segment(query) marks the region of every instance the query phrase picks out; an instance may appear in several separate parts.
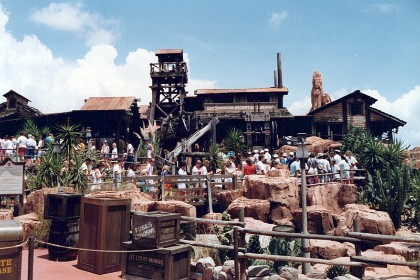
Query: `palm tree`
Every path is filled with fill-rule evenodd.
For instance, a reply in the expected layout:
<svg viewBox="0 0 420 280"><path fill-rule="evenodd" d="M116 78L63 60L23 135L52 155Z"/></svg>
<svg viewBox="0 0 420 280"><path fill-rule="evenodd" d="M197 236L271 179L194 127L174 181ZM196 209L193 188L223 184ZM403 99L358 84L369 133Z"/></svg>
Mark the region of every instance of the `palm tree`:
<svg viewBox="0 0 420 280"><path fill-rule="evenodd" d="M67 124L63 125L59 125L58 128L58 133L57 138L61 140L61 144L62 152L63 156L67 157L69 164L71 163L71 159L75 157L76 153L77 142L78 138L82 135L80 125L74 125Z"/></svg>

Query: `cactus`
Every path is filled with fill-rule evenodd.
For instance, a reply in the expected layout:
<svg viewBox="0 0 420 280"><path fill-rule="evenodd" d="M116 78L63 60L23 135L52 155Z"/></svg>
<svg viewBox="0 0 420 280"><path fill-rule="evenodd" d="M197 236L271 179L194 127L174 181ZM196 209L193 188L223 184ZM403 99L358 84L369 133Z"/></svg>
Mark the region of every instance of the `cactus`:
<svg viewBox="0 0 420 280"><path fill-rule="evenodd" d="M220 244L230 246L233 244L233 228L230 226L221 226L215 225L214 229ZM227 260L232 259L233 259L233 252L231 251L219 250L219 257L222 264ZM227 221L232 221L232 219L230 215L226 211L222 213L222 220Z"/></svg>
<svg viewBox="0 0 420 280"><path fill-rule="evenodd" d="M264 252L262 248L261 249L261 244L259 239L259 235L252 235L249 239L249 241L246 246L246 251L250 253L262 254ZM252 259L248 259L247 262L247 266L249 266L253 265L253 261Z"/></svg>
<svg viewBox="0 0 420 280"><path fill-rule="evenodd" d="M348 269L346 267L342 266L337 266L333 265L328 267L327 267L326 271L325 271L329 279L333 279L338 276L343 276L350 273Z"/></svg>
<svg viewBox="0 0 420 280"><path fill-rule="evenodd" d="M296 239L288 241L288 240L284 238L280 238L272 237L267 248L269 253L272 255L291 256L301 256L301 248L300 239ZM291 263L278 261L274 261L273 268L274 272L277 272L280 267L285 266L296 267L300 265L297 263Z"/></svg>

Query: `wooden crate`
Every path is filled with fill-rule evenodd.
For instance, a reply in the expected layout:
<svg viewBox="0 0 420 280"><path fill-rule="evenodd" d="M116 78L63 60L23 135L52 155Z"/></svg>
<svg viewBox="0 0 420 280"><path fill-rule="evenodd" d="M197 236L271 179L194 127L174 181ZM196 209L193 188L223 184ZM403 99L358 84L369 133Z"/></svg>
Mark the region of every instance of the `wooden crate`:
<svg viewBox="0 0 420 280"><path fill-rule="evenodd" d="M131 199L100 198L90 197L83 197L81 201L81 216L80 221L79 248L106 250L122 250L122 242L129 241L130 218ZM111 272L120 271L122 262L120 253L108 253L100 252L80 251L78 258L78 268L98 274L110 273Z"/></svg>
<svg viewBox="0 0 420 280"><path fill-rule="evenodd" d="M122 267L122 274L124 279L149 280L185 280L190 279L191 246L187 245L177 245L146 252L134 252L124 253L124 259ZM137 250L138 246L132 244L132 242L124 242L124 246L125 250Z"/></svg>
<svg viewBox="0 0 420 280"><path fill-rule="evenodd" d="M62 221L66 221L70 219L76 219L80 218L80 207L82 194L77 194L58 193L54 194L48 194L45 199L44 208L44 219L56 219Z"/></svg>
<svg viewBox="0 0 420 280"><path fill-rule="evenodd" d="M161 248L174 245L179 243L180 229L180 213L154 212L135 212L133 216L132 236L133 244L146 248Z"/></svg>

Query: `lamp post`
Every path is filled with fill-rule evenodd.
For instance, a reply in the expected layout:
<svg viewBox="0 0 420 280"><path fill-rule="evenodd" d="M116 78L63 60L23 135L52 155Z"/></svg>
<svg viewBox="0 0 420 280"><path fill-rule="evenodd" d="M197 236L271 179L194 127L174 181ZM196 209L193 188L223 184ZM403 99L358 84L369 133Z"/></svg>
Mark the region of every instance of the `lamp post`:
<svg viewBox="0 0 420 280"><path fill-rule="evenodd" d="M87 146L87 156L89 159L90 155L91 147L91 142L90 140L92 136L92 132L91 127L87 127L86 130Z"/></svg>
<svg viewBox="0 0 420 280"><path fill-rule="evenodd" d="M55 155L56 155L57 161L59 158L59 156L61 152L61 144L59 139L55 139L53 145L52 153ZM63 191L62 186L60 184L59 177L57 177L58 191L60 193L64 192Z"/></svg>
<svg viewBox="0 0 420 280"><path fill-rule="evenodd" d="M302 234L308 234L307 209L307 202L306 179L306 175L305 162L309 155L306 145L305 139L306 135L305 133L298 133L297 135L298 149L296 155L300 159L301 179L301 195L302 217ZM309 239L302 238L302 257L310 258ZM302 273L306 275L309 271L310 267L309 263L302 263Z"/></svg>

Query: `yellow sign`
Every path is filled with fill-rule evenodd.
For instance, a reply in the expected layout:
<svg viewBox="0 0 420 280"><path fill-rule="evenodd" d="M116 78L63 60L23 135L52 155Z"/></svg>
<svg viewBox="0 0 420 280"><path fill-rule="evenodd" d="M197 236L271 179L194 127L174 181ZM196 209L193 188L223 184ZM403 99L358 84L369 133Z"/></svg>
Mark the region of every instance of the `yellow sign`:
<svg viewBox="0 0 420 280"><path fill-rule="evenodd" d="M0 259L0 275L5 274L11 274L12 272L12 259Z"/></svg>

